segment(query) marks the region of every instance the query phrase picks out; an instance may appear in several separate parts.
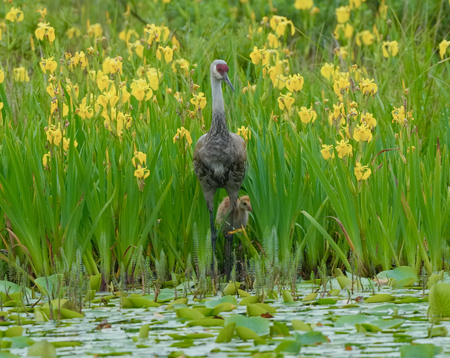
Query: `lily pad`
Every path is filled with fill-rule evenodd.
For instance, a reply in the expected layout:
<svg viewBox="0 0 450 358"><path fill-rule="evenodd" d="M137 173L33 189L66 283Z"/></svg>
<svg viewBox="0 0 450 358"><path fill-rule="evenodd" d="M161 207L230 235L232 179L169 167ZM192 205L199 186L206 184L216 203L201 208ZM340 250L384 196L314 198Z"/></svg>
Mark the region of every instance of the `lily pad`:
<svg viewBox="0 0 450 358"><path fill-rule="evenodd" d="M351 286L352 282L351 279L345 276L339 276L338 275L337 280L342 290L343 289L344 289Z"/></svg>
<svg viewBox="0 0 450 358"><path fill-rule="evenodd" d="M418 278L415 269L409 266L400 266L392 270L388 270L380 272L377 276L379 278L392 278L396 280L398 282L404 279L409 278L414 278L416 281Z"/></svg>
<svg viewBox="0 0 450 358"><path fill-rule="evenodd" d="M331 298L322 298L324 299L319 299L317 303L319 305L331 305L329 304L333 305L336 304L337 301Z"/></svg>
<svg viewBox="0 0 450 358"><path fill-rule="evenodd" d="M235 297L231 296L225 296L223 297L219 298L221 299L207 300L205 303L205 307L210 308L214 308L218 305L224 303L230 303L234 305L235 306L237 306L237 302Z"/></svg>
<svg viewBox="0 0 450 358"><path fill-rule="evenodd" d="M250 340L259 339L259 336L252 330L244 326L236 326L235 328L236 332L241 339L245 341Z"/></svg>
<svg viewBox="0 0 450 358"><path fill-rule="evenodd" d="M48 342L44 340L44 341L37 342L32 345L28 350L28 356L39 356L43 358L51 358L56 357L56 350L54 346Z"/></svg>
<svg viewBox="0 0 450 358"><path fill-rule="evenodd" d="M5 293L12 294L22 292L22 287L14 283L4 280L0 280L0 292ZM24 289L26 290L27 294L31 295L31 291L32 292L29 288Z"/></svg>
<svg viewBox="0 0 450 358"><path fill-rule="evenodd" d="M186 325L191 326L195 326L212 327L216 326L221 327L219 326L224 326L225 321L222 319L218 319L202 318L204 319L193 320L195 321L191 321Z"/></svg>
<svg viewBox="0 0 450 358"><path fill-rule="evenodd" d="M368 298L363 302L368 303L376 303L389 302L394 300L394 298L392 295L388 294L375 294L375 295Z"/></svg>
<svg viewBox="0 0 450 358"><path fill-rule="evenodd" d="M212 310L211 315L213 316L217 316L219 313L224 312L229 312L237 308L237 306L229 302L225 302L218 305ZM228 296L231 297L233 296Z"/></svg>
<svg viewBox="0 0 450 358"><path fill-rule="evenodd" d="M90 276L90 289L96 292L97 292L100 290L102 275L100 274L96 275L94 275Z"/></svg>
<svg viewBox="0 0 450 358"><path fill-rule="evenodd" d="M226 343L230 342L233 336L235 330L236 324L237 323L232 322L228 324L223 328L219 331L219 335L217 337L215 341L217 343Z"/></svg>
<svg viewBox="0 0 450 358"><path fill-rule="evenodd" d="M46 296L50 295L50 297L54 297L54 296L59 290L59 279L58 275L50 275L52 276L40 277L34 280L38 288L41 293L42 294ZM1 288L1 284L0 282L0 286Z"/></svg>
<svg viewBox="0 0 450 358"><path fill-rule="evenodd" d="M328 340L321 332L317 331L310 331L304 334L300 334L297 332L294 333L295 340L299 342L300 342L301 345L314 345L316 344L328 342Z"/></svg>
<svg viewBox="0 0 450 358"><path fill-rule="evenodd" d="M269 320L261 317L247 317L239 315L233 315L225 318L225 325L232 323L236 323L236 327L240 327L240 326L248 328L255 332L258 336L262 336L270 334L270 325Z"/></svg>
<svg viewBox="0 0 450 358"><path fill-rule="evenodd" d="M145 324L143 325L142 325L139 331L139 337L140 339L144 339L148 338L149 333L149 329L150 325L149 324Z"/></svg>
<svg viewBox="0 0 450 358"><path fill-rule="evenodd" d="M430 358L442 352L442 347L437 347L432 344L419 344L417 345L405 345L400 348L401 357L408 358Z"/></svg>
<svg viewBox="0 0 450 358"><path fill-rule="evenodd" d="M224 292L223 290L225 296L234 295L236 295L237 291L238 288L239 290L239 283L230 283L225 287Z"/></svg>
<svg viewBox="0 0 450 358"><path fill-rule="evenodd" d="M178 304L182 304L186 305L188 302L188 298L180 298L176 300L175 300L169 304L166 308L167 310L172 309L173 306Z"/></svg>
<svg viewBox="0 0 450 358"><path fill-rule="evenodd" d="M300 351L302 346L300 342L296 340L284 340L276 347L274 351L277 353L286 353L294 355L298 355Z"/></svg>
<svg viewBox="0 0 450 358"><path fill-rule="evenodd" d="M164 303L172 301L175 297L175 294L174 289L171 289L165 288L161 290L160 291L157 298L157 302L160 303ZM143 298L147 299L154 302L155 300L155 296L154 294L150 294L152 295L143 296Z"/></svg>
<svg viewBox="0 0 450 358"><path fill-rule="evenodd" d="M431 287L429 294L429 313L430 317L435 318L450 317L450 284L446 283L437 283Z"/></svg>
<svg viewBox="0 0 450 358"><path fill-rule="evenodd" d="M196 320L205 318L205 317L200 311L190 308L182 308L176 310L176 314L178 318L185 318L193 320Z"/></svg>
<svg viewBox="0 0 450 358"><path fill-rule="evenodd" d="M161 304L149 299L145 297L131 297L130 299L132 302L134 306L134 307L139 308L156 307L159 307Z"/></svg>
<svg viewBox="0 0 450 358"><path fill-rule="evenodd" d="M360 314L356 314L356 315L343 316L339 318L334 322L334 326L336 327L353 326L357 324L369 323L375 319L372 317Z"/></svg>
<svg viewBox="0 0 450 358"><path fill-rule="evenodd" d="M283 291L283 298L284 302L293 302L294 300L291 293L288 291Z"/></svg>
<svg viewBox="0 0 450 358"><path fill-rule="evenodd" d="M314 300L316 299L317 295L317 293L313 292L315 293L311 293L304 297L303 298L303 302L315 301Z"/></svg>
<svg viewBox="0 0 450 358"><path fill-rule="evenodd" d="M302 321L301 320L293 319L292 322L291 321L294 330L305 331L310 331L312 330L310 326L311 325L309 325Z"/></svg>
<svg viewBox="0 0 450 358"><path fill-rule="evenodd" d="M240 301L239 306L244 306L249 304L258 303L260 299L259 296L250 296L245 298Z"/></svg>
<svg viewBox="0 0 450 358"><path fill-rule="evenodd" d="M291 335L290 334L289 329L285 323L275 321L273 324L274 325L270 327L270 335L273 336L282 336L286 337Z"/></svg>

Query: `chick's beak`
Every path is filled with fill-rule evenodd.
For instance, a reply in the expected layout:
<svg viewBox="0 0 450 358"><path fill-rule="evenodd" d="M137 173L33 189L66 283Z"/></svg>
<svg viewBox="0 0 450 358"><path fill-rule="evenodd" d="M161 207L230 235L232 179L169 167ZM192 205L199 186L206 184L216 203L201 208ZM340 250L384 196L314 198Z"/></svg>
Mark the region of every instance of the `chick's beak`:
<svg viewBox="0 0 450 358"><path fill-rule="evenodd" d="M250 212L253 212L252 207L250 205L248 208Z"/></svg>
<svg viewBox="0 0 450 358"><path fill-rule="evenodd" d="M235 90L228 77L227 72L224 72L222 76L222 77L226 84L227 83L229 85L233 92L235 92Z"/></svg>

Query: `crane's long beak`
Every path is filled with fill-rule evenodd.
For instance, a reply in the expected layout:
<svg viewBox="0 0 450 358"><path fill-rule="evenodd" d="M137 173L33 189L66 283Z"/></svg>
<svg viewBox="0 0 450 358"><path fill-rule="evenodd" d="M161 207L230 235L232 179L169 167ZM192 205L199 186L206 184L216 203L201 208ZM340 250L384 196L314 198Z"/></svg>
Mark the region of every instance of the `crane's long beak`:
<svg viewBox="0 0 450 358"><path fill-rule="evenodd" d="M224 72L223 77L222 75L224 81L229 85L233 92L235 92L235 90L233 86L230 81L226 72Z"/></svg>

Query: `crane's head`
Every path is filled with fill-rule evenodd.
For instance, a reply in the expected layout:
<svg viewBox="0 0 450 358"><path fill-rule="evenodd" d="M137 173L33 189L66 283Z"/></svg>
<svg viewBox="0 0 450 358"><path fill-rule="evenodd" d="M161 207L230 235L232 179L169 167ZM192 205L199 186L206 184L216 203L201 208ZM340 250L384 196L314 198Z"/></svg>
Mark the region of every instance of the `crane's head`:
<svg viewBox="0 0 450 358"><path fill-rule="evenodd" d="M238 205L241 210L249 211L252 212L252 209L250 200L249 196L243 196L237 200L239 201Z"/></svg>
<svg viewBox="0 0 450 358"><path fill-rule="evenodd" d="M222 60L215 60L211 65L210 69L211 75L211 77L217 80L222 80L229 85L231 89L235 92L234 88L230 81L228 77L228 74L229 68L226 62Z"/></svg>

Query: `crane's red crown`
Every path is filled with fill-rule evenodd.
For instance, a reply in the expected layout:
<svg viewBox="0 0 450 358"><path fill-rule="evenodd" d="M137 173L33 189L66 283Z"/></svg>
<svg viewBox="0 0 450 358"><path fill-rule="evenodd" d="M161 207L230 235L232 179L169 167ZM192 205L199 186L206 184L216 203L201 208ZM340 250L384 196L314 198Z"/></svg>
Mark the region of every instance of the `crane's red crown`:
<svg viewBox="0 0 450 358"><path fill-rule="evenodd" d="M216 70L220 73L224 72L228 72L229 71L229 67L225 64L217 64L216 66Z"/></svg>

